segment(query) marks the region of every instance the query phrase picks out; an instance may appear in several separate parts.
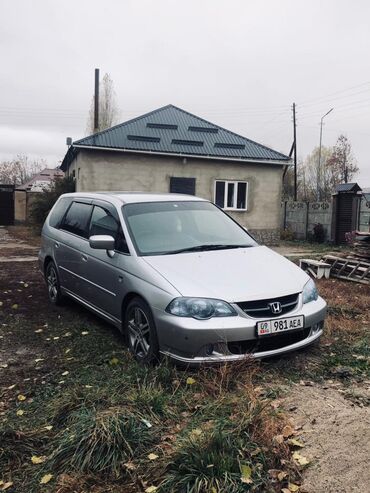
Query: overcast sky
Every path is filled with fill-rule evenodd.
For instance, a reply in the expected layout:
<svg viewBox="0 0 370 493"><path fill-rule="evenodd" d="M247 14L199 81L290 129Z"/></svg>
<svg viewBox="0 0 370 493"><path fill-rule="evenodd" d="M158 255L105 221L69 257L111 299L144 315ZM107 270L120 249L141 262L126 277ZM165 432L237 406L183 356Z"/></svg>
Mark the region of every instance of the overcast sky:
<svg viewBox="0 0 370 493"><path fill-rule="evenodd" d="M333 107L334 111L324 120L323 145L333 145L340 133L347 134L361 170L357 179L362 187L370 187L370 61L370 2L366 0L121 0L0 0L0 158L10 158L19 153L46 160L51 167L56 166L66 152L65 138L70 135L74 140L85 135L87 117L93 91L94 67L100 68L102 77L107 71L113 80L123 121L170 103L287 154L292 142L291 106L294 100L297 105L298 156L304 158L319 142L319 124L321 116Z"/></svg>

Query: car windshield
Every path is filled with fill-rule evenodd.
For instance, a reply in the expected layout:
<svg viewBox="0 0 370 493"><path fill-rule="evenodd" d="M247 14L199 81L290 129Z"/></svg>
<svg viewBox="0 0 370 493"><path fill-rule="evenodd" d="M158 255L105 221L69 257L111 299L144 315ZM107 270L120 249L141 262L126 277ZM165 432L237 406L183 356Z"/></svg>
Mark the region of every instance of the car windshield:
<svg viewBox="0 0 370 493"><path fill-rule="evenodd" d="M138 203L125 205L122 209L133 241L140 255L161 255L210 250L251 247L258 245L245 230L214 205L208 202L198 201L171 201L167 202Z"/></svg>

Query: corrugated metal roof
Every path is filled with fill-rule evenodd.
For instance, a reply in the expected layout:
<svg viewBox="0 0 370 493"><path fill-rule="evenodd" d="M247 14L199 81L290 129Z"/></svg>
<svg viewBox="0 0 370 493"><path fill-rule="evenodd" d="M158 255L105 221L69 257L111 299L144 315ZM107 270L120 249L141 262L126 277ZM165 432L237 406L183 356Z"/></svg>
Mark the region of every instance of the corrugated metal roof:
<svg viewBox="0 0 370 493"><path fill-rule="evenodd" d="M74 142L73 146L83 147L108 148L120 149L134 152L136 151L156 153L183 154L204 157L227 158L245 160L251 159L265 161L289 161L290 157L214 124L172 105L168 105L154 111ZM72 151L64 157L61 168L66 170L73 157Z"/></svg>
<svg viewBox="0 0 370 493"><path fill-rule="evenodd" d="M336 192L347 192L352 191L354 192L361 191L361 189L357 183L346 183L342 184L338 184L336 187Z"/></svg>

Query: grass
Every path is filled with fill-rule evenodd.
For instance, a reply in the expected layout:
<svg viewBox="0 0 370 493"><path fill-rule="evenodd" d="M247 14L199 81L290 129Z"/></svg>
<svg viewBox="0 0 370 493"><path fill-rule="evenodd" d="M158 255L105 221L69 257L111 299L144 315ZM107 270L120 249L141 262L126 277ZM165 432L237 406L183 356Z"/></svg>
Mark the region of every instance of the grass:
<svg viewBox="0 0 370 493"><path fill-rule="evenodd" d="M0 343L0 480L14 482L10 492L31 493L46 491L61 493L142 493L153 485L159 493L279 492L289 482L299 482L300 474L291 459L291 450L286 440L277 440L288 421L280 406L280 386L293 379L341 378L332 370L339 367L352 368L348 381L365 379L368 375L369 345L366 335L370 323L367 287L334 280L319 281L319 289L330 305L325 335L319 347L259 364L251 361L195 370L178 369L166 361L153 368L140 367L130 356L116 331L73 303L57 309L47 305L45 289L35 267L29 262L27 266L8 266L9 272L0 271ZM53 474L50 482L41 487L39 483L44 474ZM276 480L276 470L287 474L280 482ZM32 456L42 457L41 464L32 464ZM250 477L242 479L245 468L250 468Z"/></svg>

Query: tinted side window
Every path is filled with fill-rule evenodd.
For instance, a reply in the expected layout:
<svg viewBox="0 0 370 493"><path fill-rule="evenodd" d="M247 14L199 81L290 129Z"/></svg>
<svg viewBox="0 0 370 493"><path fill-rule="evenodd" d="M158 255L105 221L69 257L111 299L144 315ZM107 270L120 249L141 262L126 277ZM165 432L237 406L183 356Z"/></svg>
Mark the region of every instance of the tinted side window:
<svg viewBox="0 0 370 493"><path fill-rule="evenodd" d="M120 223L114 218L110 212L103 208L95 205L91 218L89 236L98 235L107 235L112 236L115 240L115 250L125 253L129 253L126 241Z"/></svg>
<svg viewBox="0 0 370 493"><path fill-rule="evenodd" d="M60 225L62 219L72 200L70 197L64 197L59 200L53 209L50 215L49 220L49 224L51 227L58 228Z"/></svg>
<svg viewBox="0 0 370 493"><path fill-rule="evenodd" d="M88 204L76 202L73 202L66 215L62 224L61 229L68 231L84 238L88 238L88 229L92 206Z"/></svg>

